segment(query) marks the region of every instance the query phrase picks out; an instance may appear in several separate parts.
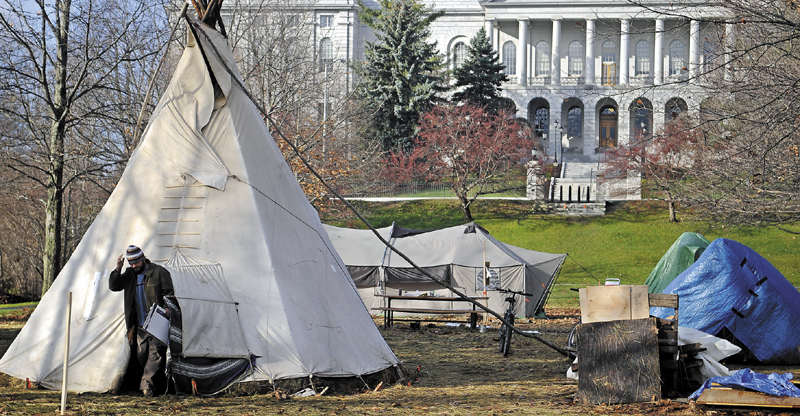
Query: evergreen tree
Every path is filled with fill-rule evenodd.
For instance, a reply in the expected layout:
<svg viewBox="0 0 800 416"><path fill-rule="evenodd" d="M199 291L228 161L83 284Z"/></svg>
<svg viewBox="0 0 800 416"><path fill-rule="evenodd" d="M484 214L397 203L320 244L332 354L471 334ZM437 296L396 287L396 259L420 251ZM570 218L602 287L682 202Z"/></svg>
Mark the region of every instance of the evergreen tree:
<svg viewBox="0 0 800 416"><path fill-rule="evenodd" d="M375 31L377 42L365 42L365 61L355 65L355 70L362 79L359 89L360 95L374 111L375 116L367 133L381 141L385 149L409 149L413 142L419 115L430 108L438 99L437 94L446 91L442 77L443 58L436 50L436 43L426 43L430 33L430 24L445 12L433 12L431 8L423 6L419 0L379 0L380 9L372 10L360 3L359 17L364 23Z"/></svg>
<svg viewBox="0 0 800 416"><path fill-rule="evenodd" d="M453 94L452 101L466 103L485 108L493 112L497 111L505 101L500 95L501 84L509 79L503 72L505 66L499 62L498 54L493 50L490 40L482 27L475 36L470 40L470 44L467 48L467 58L464 64L454 69L453 74L456 81L455 88L466 87Z"/></svg>

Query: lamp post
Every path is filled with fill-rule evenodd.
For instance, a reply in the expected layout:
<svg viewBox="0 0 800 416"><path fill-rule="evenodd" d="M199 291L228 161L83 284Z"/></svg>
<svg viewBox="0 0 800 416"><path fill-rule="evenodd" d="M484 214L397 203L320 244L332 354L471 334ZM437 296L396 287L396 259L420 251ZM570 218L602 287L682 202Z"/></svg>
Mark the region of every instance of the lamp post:
<svg viewBox="0 0 800 416"><path fill-rule="evenodd" d="M556 163L560 165L563 160L562 150L563 132L563 126L559 126L559 122L556 120L554 123L555 129L557 132L558 139L556 142Z"/></svg>

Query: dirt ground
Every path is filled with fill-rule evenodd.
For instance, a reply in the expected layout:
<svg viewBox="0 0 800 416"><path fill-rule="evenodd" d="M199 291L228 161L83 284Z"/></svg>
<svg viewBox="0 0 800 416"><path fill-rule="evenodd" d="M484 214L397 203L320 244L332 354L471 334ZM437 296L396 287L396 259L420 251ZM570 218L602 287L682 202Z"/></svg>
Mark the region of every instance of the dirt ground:
<svg viewBox="0 0 800 416"><path fill-rule="evenodd" d="M654 402L618 405L581 405L574 401L578 382L564 377L571 360L534 339L515 336L511 355L505 359L498 351L496 325L482 333L468 328L423 323L420 329L412 329L407 322L397 323L390 329L382 329L382 318L376 317L375 322L405 368L417 377L410 383L380 386L359 386L350 394L298 398L291 396L294 390L242 396L227 394L212 398L166 396L146 399L133 392L121 394L69 394L68 414L202 414L207 415L230 414L246 415L267 414L342 415L562 415L766 415L789 414L788 410L705 407L683 400L662 400ZM32 415L58 412L60 403L60 393L36 389L25 389L23 381L0 374L0 415ZM539 331L542 336L556 345L565 345L569 331L578 319L578 309L548 309L549 318L519 322L520 329ZM0 354L4 353L24 322L25 313L0 318ZM798 368L752 368L761 372L798 372Z"/></svg>

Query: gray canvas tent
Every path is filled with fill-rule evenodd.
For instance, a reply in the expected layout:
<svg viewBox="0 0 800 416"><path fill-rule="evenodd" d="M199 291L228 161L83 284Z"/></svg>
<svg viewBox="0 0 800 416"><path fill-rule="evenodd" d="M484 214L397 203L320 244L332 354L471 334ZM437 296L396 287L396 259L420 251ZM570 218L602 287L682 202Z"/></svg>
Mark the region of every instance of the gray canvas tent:
<svg viewBox="0 0 800 416"><path fill-rule="evenodd" d="M108 291L108 271L129 244L139 245L151 260L170 269L182 314L182 357L252 359L252 370L239 380L276 380L317 377L360 377L393 367L399 362L375 326L341 260L256 109L232 76L240 77L226 39L210 27L195 21L179 64L116 188L34 313L0 361L0 372L53 389L61 389L68 292L73 294L67 390L80 392L113 390L121 384L129 358L123 314L123 293Z"/></svg>
<svg viewBox="0 0 800 416"><path fill-rule="evenodd" d="M502 288L525 292L535 295L517 304L517 315L528 317L544 314L544 304L566 255L533 251L505 244L491 236L487 231L474 223L434 230L413 230L394 225L377 230L383 237L420 267L470 296L482 296L484 291L484 261L489 263L488 271L490 283L486 291L489 298L488 307L499 312L504 309L504 295L495 289ZM369 230L350 229L324 225L333 244L347 266L364 302L367 307L381 306L380 301L374 294L397 294L398 290L423 293L433 291L437 294L450 295L450 291L416 270L411 265L381 243L379 239ZM432 307L443 309L453 307L452 303L442 302ZM403 307L402 301L393 301L392 306Z"/></svg>

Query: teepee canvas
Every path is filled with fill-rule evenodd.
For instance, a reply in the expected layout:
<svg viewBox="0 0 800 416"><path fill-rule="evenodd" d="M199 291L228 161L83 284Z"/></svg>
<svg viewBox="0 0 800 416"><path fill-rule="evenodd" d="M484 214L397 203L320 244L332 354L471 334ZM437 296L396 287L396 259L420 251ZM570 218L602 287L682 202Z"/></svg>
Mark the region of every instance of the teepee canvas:
<svg viewBox="0 0 800 416"><path fill-rule="evenodd" d="M73 293L68 374L68 391L108 391L120 385L130 354L126 344L122 293L108 290L108 274L129 243L141 246L147 258L170 269L182 312L183 355L199 357L253 357L253 368L245 380L276 380L298 378L363 376L395 366L399 362L378 331L318 217L304 195L256 109L232 77L240 77L225 38L211 28L194 20L181 61L116 189L21 332L0 361L0 371L54 389L61 389L68 292Z"/></svg>

